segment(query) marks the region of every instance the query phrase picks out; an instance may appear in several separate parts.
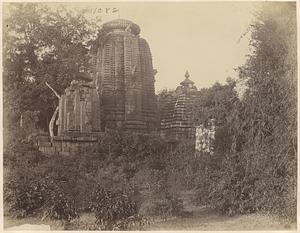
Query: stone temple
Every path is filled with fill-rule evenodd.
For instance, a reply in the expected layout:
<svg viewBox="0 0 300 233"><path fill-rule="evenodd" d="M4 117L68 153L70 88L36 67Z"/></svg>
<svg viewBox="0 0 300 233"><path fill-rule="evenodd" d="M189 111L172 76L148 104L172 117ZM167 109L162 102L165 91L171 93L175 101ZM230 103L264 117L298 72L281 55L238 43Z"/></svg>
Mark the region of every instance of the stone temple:
<svg viewBox="0 0 300 233"><path fill-rule="evenodd" d="M151 52L148 44L146 40L140 37L140 27L136 24L128 20L122 19L117 19L103 24L100 29L97 37L91 49L91 65L89 73L81 73L81 76L74 80L59 100L58 120L56 121L57 129L57 134L51 140L51 142L47 141L45 149L51 153L55 151L67 154L73 149L84 145L88 146L97 140L97 136L108 130L127 130L137 132L150 132L157 131L159 127L156 98L154 86L156 70L153 69ZM44 147L40 145L42 151Z"/></svg>
<svg viewBox="0 0 300 233"><path fill-rule="evenodd" d="M193 104L198 92L193 82L188 78L190 73L186 72L185 77L172 96L163 103L158 113L157 103L154 86L156 70L153 69L151 52L147 41L140 37L140 26L128 20L118 19L103 24L99 30L98 36L91 49L91 58L88 72L80 72L76 78L59 98L58 113L58 117L51 117L56 120L57 133L53 135L53 130L50 136L40 137L38 141L39 150L47 154L72 154L95 145L102 133L111 130L122 130L147 133L155 132L164 137L170 137L178 139L185 138L195 138L196 129L192 117Z"/></svg>
<svg viewBox="0 0 300 233"><path fill-rule="evenodd" d="M195 126L192 115L192 112L195 99L198 93L197 89L193 81L189 79L190 74L186 70L185 78L176 89L174 94L168 98L166 102L161 106L160 117L160 132L161 136L166 137L172 137L177 139L184 138L195 138Z"/></svg>
<svg viewBox="0 0 300 233"><path fill-rule="evenodd" d="M93 133L103 131L107 129L121 129L148 132L157 129L157 113L156 100L154 86L154 76L156 72L153 68L152 63L152 58L149 46L147 42L139 36L140 31L140 27L131 21L122 19L118 19L109 22L102 25L99 31L98 37L93 46L91 55L92 57L91 80L88 82L73 83L70 88L67 88L66 93L61 99L59 106L59 135L74 133L78 132L87 133Z"/></svg>

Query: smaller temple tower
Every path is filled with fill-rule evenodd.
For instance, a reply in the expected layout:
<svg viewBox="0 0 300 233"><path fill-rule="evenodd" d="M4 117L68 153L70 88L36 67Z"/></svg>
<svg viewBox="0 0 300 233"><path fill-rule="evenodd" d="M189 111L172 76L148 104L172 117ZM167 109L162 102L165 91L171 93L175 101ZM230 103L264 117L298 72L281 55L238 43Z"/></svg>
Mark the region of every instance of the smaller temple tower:
<svg viewBox="0 0 300 233"><path fill-rule="evenodd" d="M81 75L77 79L72 81L70 86L65 90L65 94L62 95L59 101L59 107L58 130L58 136L69 135L88 135L100 132L100 99L95 84L92 80L87 73L78 73Z"/></svg>
<svg viewBox="0 0 300 233"><path fill-rule="evenodd" d="M38 144L39 150L48 155L60 154L61 155L75 155L92 148L97 148L97 144L98 138L101 133L101 116L100 99L96 84L89 74L84 72L79 72L75 80L72 81L69 87L65 89L65 93L59 97L58 116L56 123L58 127L57 135L51 137L47 135L41 136L38 139Z"/></svg>
<svg viewBox="0 0 300 233"><path fill-rule="evenodd" d="M177 139L184 138L195 138L195 127L194 123L192 119L192 111L195 98L198 92L196 87L193 81L189 79L190 76L187 70L185 74L185 79L180 83L181 85L177 87L175 91L175 95L162 107L161 117L160 130L161 136L166 137L172 137Z"/></svg>

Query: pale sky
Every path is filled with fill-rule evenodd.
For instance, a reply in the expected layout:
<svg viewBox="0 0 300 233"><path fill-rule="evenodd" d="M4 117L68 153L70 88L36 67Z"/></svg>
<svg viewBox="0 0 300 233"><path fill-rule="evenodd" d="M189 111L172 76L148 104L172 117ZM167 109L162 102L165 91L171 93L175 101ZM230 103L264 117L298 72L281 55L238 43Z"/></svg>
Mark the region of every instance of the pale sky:
<svg viewBox="0 0 300 233"><path fill-rule="evenodd" d="M141 30L140 36L148 41L153 58L153 66L157 71L155 87L157 93L164 88L175 89L184 78L185 71L188 70L190 74L190 79L194 81L198 89L205 87L209 87L217 81L223 84L228 76L235 78L236 74L233 68L243 64L246 58L245 55L249 53L249 34L239 41L239 39L247 30L253 19L253 12L258 7L258 3L250 2L186 2L188 3L176 2L120 3L114 3L72 3L72 9L79 9L83 7L91 9L91 16L101 17L103 22L118 18L128 19L134 22L140 26ZM111 12L114 7L119 9L119 12L113 13ZM106 8L111 8L107 10L111 13L106 13Z"/></svg>

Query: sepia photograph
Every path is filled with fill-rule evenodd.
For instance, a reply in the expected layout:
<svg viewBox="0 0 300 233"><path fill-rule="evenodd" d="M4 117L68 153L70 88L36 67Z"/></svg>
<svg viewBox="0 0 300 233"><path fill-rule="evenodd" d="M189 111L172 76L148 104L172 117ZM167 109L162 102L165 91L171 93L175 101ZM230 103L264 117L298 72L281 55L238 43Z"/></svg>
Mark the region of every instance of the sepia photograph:
<svg viewBox="0 0 300 233"><path fill-rule="evenodd" d="M3 118L2 197L3 231L233 231L297 231L297 79L297 1L201 1L89 2L23 2L2 2L2 114Z"/></svg>

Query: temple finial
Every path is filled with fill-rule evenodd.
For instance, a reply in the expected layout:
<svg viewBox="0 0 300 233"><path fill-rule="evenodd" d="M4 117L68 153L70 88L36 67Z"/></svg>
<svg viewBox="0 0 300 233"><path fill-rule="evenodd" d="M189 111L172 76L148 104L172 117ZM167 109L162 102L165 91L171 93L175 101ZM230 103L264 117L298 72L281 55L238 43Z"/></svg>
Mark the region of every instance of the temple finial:
<svg viewBox="0 0 300 233"><path fill-rule="evenodd" d="M185 76L185 80L180 83L182 86L187 86L185 87L191 86L195 83L189 79L190 76L188 71L186 71Z"/></svg>
<svg viewBox="0 0 300 233"><path fill-rule="evenodd" d="M188 70L187 70L185 74L185 77L188 79L190 76Z"/></svg>

